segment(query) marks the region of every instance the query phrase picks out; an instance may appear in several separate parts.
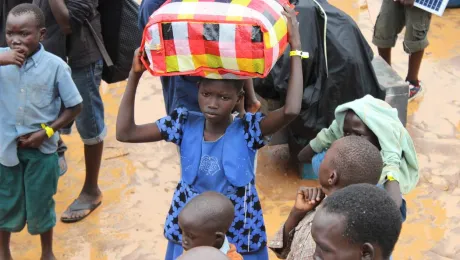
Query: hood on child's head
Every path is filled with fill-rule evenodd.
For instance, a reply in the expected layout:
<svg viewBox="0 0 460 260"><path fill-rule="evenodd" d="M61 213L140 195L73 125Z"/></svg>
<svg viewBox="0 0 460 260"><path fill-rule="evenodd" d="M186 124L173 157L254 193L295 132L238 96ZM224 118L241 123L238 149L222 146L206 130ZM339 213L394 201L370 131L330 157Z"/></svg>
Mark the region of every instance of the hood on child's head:
<svg viewBox="0 0 460 260"><path fill-rule="evenodd" d="M367 94L365 97L346 103L337 107L335 111L335 118L339 128L343 131L344 127L345 118L350 110L355 113L364 124L379 138L379 134L383 131L387 131L389 127L396 124L402 126L402 125L399 119L397 110L384 101L373 97ZM344 135L344 132L341 133Z"/></svg>

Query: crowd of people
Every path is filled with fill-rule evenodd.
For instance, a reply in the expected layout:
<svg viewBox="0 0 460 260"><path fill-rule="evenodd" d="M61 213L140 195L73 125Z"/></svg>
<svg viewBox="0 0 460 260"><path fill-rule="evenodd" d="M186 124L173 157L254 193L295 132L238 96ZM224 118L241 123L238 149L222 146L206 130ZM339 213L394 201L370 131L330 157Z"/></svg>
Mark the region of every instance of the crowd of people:
<svg viewBox="0 0 460 260"><path fill-rule="evenodd" d="M269 137L293 121L301 112L304 87L302 73L302 47L295 8L285 5L283 14L286 19L290 49L299 52L291 52L290 77L283 107L265 114L259 112L260 104L255 95L252 80L220 80L182 76L161 77L167 115L153 123L136 125L134 117L137 87L146 69L140 59L146 54L142 49L136 50L124 95L121 101L116 124L116 136L119 141L135 143L166 141L176 144L180 153L181 175L166 218L164 234L168 242L165 259L268 259L268 249L282 259L390 259L407 213L403 195L415 188L419 179L417 157L411 137L399 120L397 111L383 101L368 95L354 101L340 105L335 112L335 121L327 128L322 130L298 155L299 161L313 164L318 176L319 187L300 187L294 205L284 224L272 239L267 238L262 208L255 184L255 169L258 150L267 144ZM7 46L0 48L0 202L0 260L12 260L10 248L11 233L21 231L26 225L30 234L41 236L42 259L55 259L53 251L53 228L56 223L55 203L53 197L56 193L58 180L66 172L65 145L59 134L70 134L73 120L84 145L86 178L80 194L60 216L61 222L72 223L83 219L103 203L98 181L104 139L107 131L104 119L104 107L99 90L103 65L101 53L86 21L101 36L100 17L97 10L98 0L86 0L91 12L84 12L62 0L36 0L5 4L8 9L1 31ZM418 77L430 19L430 14L413 7L413 0L383 0L382 10L377 22L374 39L381 56L391 64L391 50L400 31L406 24L405 50L410 54L407 80L410 84L410 99L423 92ZM145 28L149 17L165 1L143 0L139 13L139 29Z"/></svg>

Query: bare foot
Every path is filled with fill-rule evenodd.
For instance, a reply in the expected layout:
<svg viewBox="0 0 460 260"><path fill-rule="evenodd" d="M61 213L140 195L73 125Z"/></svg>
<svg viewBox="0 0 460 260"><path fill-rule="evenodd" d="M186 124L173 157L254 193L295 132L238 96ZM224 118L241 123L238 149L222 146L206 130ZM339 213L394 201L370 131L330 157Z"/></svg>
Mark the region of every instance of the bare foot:
<svg viewBox="0 0 460 260"><path fill-rule="evenodd" d="M42 253L42 255L40 259L43 260L56 260L56 258L53 253L54 252L50 252L48 253Z"/></svg>
<svg viewBox="0 0 460 260"><path fill-rule="evenodd" d="M248 100L247 104L246 105L246 111L250 112L251 113L255 113L259 111L261 107L261 102L259 100L255 99L256 100Z"/></svg>
<svg viewBox="0 0 460 260"><path fill-rule="evenodd" d="M73 202L61 216L61 221L68 223L78 222L83 219L87 216L101 204L102 200L102 194L99 189L96 195L92 195L82 192L78 198Z"/></svg>

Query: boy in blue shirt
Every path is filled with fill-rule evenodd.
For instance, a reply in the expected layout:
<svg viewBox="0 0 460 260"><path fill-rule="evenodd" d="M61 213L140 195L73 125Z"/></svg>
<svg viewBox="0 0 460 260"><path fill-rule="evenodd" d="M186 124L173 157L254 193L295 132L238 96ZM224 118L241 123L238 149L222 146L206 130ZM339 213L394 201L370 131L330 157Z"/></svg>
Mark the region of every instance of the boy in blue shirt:
<svg viewBox="0 0 460 260"><path fill-rule="evenodd" d="M42 254L41 259L55 259L52 248L52 235L56 220L54 196L56 192L59 173L58 158L56 154L58 135L54 133L73 120L80 112L82 99L72 79L70 69L62 59L46 51L40 43L46 31L44 15L37 6L30 4L21 4L12 9L8 15L5 29L8 48L0 48L0 123L0 191L0 259L12 259L9 247L11 232L20 232L27 222L29 234L41 236ZM66 108L59 117L61 99Z"/></svg>

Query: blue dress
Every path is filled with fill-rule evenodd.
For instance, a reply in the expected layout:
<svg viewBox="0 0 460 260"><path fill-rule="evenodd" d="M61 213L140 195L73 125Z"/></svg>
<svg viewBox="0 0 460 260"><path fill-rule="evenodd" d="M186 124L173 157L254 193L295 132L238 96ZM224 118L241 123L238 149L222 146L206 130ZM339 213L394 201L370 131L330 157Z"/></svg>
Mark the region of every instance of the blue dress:
<svg viewBox="0 0 460 260"><path fill-rule="evenodd" d="M184 205L193 197L205 191L215 191L225 195L235 204L235 219L227 235L230 242L235 245L239 253L243 255L244 259L255 260L263 260L268 259L268 252L266 246L266 237L261 206L253 180L247 186L239 187L232 184L227 177L224 164L225 138L228 133L213 142L205 141L201 135L201 152L193 153L200 157L198 171L192 185L181 178L173 198L171 208L168 214L165 226L165 235L169 242L165 259L172 260L183 254L181 243L181 232L177 224L177 216ZM157 121L158 126L165 140L181 145L183 134L188 131L184 127L190 113L182 107L173 111L171 115ZM263 117L259 114L248 114L243 118L247 146L242 149L248 149L249 144L254 152L265 144L258 124ZM239 123L240 119L236 119L232 124ZM198 127L205 127L201 123ZM181 167L187 167L182 163ZM184 153L180 152L182 158ZM254 160L256 156L250 158Z"/></svg>

